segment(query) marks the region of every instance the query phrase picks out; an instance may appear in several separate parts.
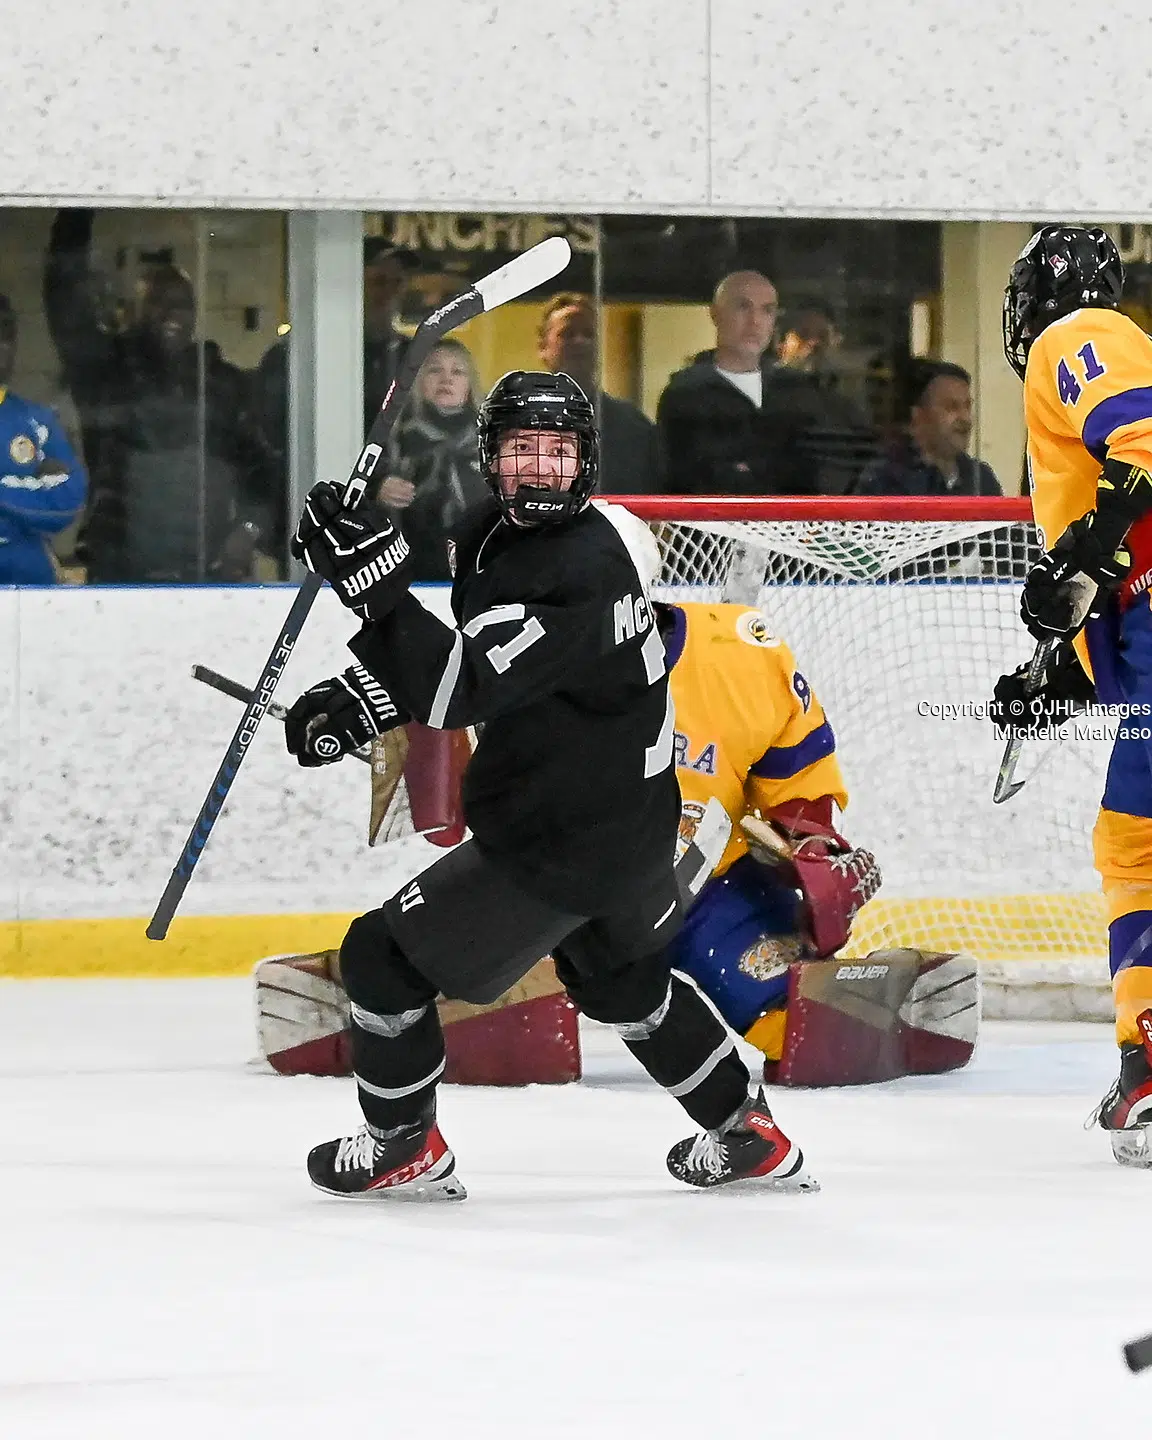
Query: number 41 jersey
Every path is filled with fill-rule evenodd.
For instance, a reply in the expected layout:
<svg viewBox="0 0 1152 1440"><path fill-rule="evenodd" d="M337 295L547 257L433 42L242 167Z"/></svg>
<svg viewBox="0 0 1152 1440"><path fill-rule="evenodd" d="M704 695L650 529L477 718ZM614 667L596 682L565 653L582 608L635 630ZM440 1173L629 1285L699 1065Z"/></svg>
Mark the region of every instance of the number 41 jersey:
<svg viewBox="0 0 1152 1440"><path fill-rule="evenodd" d="M559 526L520 530L503 520L494 500L470 514L456 537L456 576L450 597L456 626L443 625L409 591L386 620L367 624L350 645L357 657L416 718L438 728L483 727L463 783L464 814L478 845L523 889L561 910L580 916L599 916L627 904L635 887L674 863L680 804L673 763L673 717L663 648L634 563L614 524L593 506Z"/></svg>
<svg viewBox="0 0 1152 1440"><path fill-rule="evenodd" d="M1076 311L1050 324L1031 345L1026 369L1024 393L1034 517L1042 532L1045 547L1050 549L1069 524L1095 507L1097 482L1105 457L1152 468L1152 340L1128 317L1112 309L1090 308ZM1134 563L1120 595L1122 605L1147 588L1152 577L1152 517L1144 517L1133 526L1127 539Z"/></svg>

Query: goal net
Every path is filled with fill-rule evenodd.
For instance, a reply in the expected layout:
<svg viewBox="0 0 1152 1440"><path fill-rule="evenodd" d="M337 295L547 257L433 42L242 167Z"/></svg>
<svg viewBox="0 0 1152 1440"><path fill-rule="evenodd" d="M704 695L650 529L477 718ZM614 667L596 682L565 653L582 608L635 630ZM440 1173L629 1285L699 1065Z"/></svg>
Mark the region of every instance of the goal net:
<svg viewBox="0 0 1152 1440"><path fill-rule="evenodd" d="M623 503L653 526L664 561L657 596L672 601L731 601L759 605L772 632L785 640L829 715L850 798L843 826L851 840L874 851L884 874L883 889L856 920L849 957L896 946L968 952L981 962L987 1015L1106 1019L1111 1015L1104 904L1092 865L1091 834L1110 746L1100 722L1068 723L1054 741L1028 741L1018 775L1029 783L1006 804L992 804L992 789L1004 746L984 712L997 676L1029 658L1033 643L1018 620L1019 585L1039 547L1027 500L699 500L628 497Z"/></svg>

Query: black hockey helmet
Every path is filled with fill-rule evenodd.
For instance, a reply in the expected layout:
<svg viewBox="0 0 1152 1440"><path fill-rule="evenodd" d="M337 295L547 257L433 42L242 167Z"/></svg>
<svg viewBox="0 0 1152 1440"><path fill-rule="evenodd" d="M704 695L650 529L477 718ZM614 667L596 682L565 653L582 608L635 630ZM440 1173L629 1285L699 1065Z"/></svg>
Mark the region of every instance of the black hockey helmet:
<svg viewBox="0 0 1152 1440"><path fill-rule="evenodd" d="M599 438L593 407L581 387L567 374L515 371L505 374L492 389L480 409L478 420L479 457L482 474L497 498L507 518L522 526L540 526L560 522L582 511L595 488L599 469ZM502 493L498 465L500 437L510 429L532 429L574 434L578 442L577 472L567 492L521 481L511 498Z"/></svg>
<svg viewBox="0 0 1152 1440"><path fill-rule="evenodd" d="M1121 295L1125 273L1115 242L1100 228L1049 225L1034 233L1013 265L1004 298L1003 317L1004 351L1009 364L1021 379L1024 375L1030 343L1053 321L1080 308L1117 308Z"/></svg>

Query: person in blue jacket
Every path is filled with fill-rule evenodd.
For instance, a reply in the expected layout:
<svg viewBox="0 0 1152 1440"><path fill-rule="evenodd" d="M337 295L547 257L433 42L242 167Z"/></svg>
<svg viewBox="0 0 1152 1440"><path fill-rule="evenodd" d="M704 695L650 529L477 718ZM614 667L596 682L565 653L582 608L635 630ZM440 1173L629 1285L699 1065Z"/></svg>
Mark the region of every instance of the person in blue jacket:
<svg viewBox="0 0 1152 1440"><path fill-rule="evenodd" d="M86 472L71 446L60 420L50 408L32 403L8 388L16 358L17 320L8 297L0 294L0 585L41 585L55 583L58 577L48 546L48 537L66 528L83 508L87 486Z"/></svg>

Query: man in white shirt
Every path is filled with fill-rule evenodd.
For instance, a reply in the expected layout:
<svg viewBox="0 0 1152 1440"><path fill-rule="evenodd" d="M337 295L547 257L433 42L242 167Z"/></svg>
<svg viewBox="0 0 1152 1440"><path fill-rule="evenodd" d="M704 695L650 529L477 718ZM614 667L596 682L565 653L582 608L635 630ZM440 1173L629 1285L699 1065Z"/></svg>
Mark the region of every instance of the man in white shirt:
<svg viewBox="0 0 1152 1440"><path fill-rule="evenodd" d="M803 445L804 424L787 392L774 385L769 351L779 310L776 286L758 271L744 270L725 275L716 288L710 309L717 336L716 350L699 355L693 364L673 375L661 396L656 420L664 435L671 493L761 495L814 493L814 466Z"/></svg>

